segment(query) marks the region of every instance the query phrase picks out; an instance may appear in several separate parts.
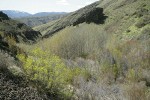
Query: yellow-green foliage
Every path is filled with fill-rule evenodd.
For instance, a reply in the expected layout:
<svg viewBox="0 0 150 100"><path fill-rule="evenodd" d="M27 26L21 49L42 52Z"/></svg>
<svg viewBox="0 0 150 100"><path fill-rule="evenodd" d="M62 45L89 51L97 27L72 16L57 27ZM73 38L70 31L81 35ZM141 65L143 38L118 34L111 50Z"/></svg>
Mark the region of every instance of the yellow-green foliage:
<svg viewBox="0 0 150 100"><path fill-rule="evenodd" d="M10 36L8 36L6 37L10 48L12 48L13 45L16 45L16 41L14 37Z"/></svg>
<svg viewBox="0 0 150 100"><path fill-rule="evenodd" d="M101 72L102 75L100 79L100 81L102 81L106 82L110 84L112 82L117 81L115 80L119 77L120 73L120 66L119 68L116 64L112 65L108 64L104 64L101 69L102 74Z"/></svg>
<svg viewBox="0 0 150 100"><path fill-rule="evenodd" d="M141 79L142 75L141 71L140 73L141 70L137 69L136 70L132 68L130 70L129 68L127 75L126 75L128 82L137 82Z"/></svg>
<svg viewBox="0 0 150 100"><path fill-rule="evenodd" d="M2 35L4 33L0 31L0 35Z"/></svg>
<svg viewBox="0 0 150 100"><path fill-rule="evenodd" d="M43 86L44 84L44 89L48 89L49 92L52 93L60 92L64 90L67 86L68 85L72 83L73 77L80 75L84 75L84 71L82 72L83 71L79 68L70 68L66 67L62 60L57 56L54 55L48 52L42 50L38 48L37 48L29 52L29 56L27 57L21 54L17 56L23 63L23 68L25 73L30 80L35 81L42 82ZM68 91L64 91L66 92ZM65 94L67 93L63 93Z"/></svg>
<svg viewBox="0 0 150 100"><path fill-rule="evenodd" d="M31 55L26 58L25 57L24 55L19 55L19 59L23 62L24 68L24 70L28 76L29 76L31 80L40 80L46 83L48 80L48 84L46 85L51 86L54 82L57 86L58 82L59 84L63 84L66 83L69 77L68 76L69 71L62 61L59 57L51 54L47 52L44 52L40 49L36 49L32 51L31 50Z"/></svg>

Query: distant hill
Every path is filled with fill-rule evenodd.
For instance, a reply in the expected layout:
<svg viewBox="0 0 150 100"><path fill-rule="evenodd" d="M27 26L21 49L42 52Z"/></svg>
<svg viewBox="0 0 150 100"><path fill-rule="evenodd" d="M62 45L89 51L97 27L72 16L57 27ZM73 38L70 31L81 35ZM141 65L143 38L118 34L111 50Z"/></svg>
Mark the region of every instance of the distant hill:
<svg viewBox="0 0 150 100"><path fill-rule="evenodd" d="M41 12L33 14L31 14L27 12L14 10L0 10L1 11L2 11L6 14L11 18L16 18L29 17L42 17L52 15L57 15L58 13L58 15L62 14L66 14L66 12Z"/></svg>
<svg viewBox="0 0 150 100"><path fill-rule="evenodd" d="M32 17L42 17L52 15L62 15L67 13L65 12L38 12L40 13L36 13L32 15ZM31 16L30 16L30 17L31 17Z"/></svg>
<svg viewBox="0 0 150 100"><path fill-rule="evenodd" d="M45 24L51 21L56 20L65 16L66 16L66 13L57 13L53 12L55 13L40 13L32 15L32 16L20 18L15 18L15 20L17 20L21 22L26 24L27 25L31 27L39 26L40 25Z"/></svg>
<svg viewBox="0 0 150 100"><path fill-rule="evenodd" d="M25 17L33 15L32 14L25 12L12 10L0 10L2 11L6 14L11 18L18 18Z"/></svg>
<svg viewBox="0 0 150 100"><path fill-rule="evenodd" d="M27 25L31 27L33 27L48 23L49 22L60 18L65 16L67 13L65 12L41 12L33 14L32 14L25 12L21 11L9 10L1 10L11 18L19 21L26 24Z"/></svg>

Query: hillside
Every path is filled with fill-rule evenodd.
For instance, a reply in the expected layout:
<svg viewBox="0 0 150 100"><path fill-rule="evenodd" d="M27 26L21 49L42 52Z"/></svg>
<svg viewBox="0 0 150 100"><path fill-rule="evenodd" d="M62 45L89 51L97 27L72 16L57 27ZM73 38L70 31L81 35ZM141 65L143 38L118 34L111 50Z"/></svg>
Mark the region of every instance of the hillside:
<svg viewBox="0 0 150 100"><path fill-rule="evenodd" d="M111 100L149 100L150 96L150 92L145 91L149 91L150 81L150 75L149 77L150 69L150 51L150 13L150 4L149 0L101 0L69 14L65 17L40 26L34 28L35 30L40 31L44 39L35 46L41 46L46 49L66 60L67 65L72 67L77 66L87 69L90 73L90 79L87 81L82 78L77 79L74 86L77 87L77 92L75 93L81 100L85 100L85 98L91 100L104 100L108 98ZM115 93L110 90L118 91Z"/></svg>
<svg viewBox="0 0 150 100"><path fill-rule="evenodd" d="M14 38L17 42L22 42L20 41L24 42L28 42L32 41L30 42L35 42L38 37L39 35L40 37L40 33L35 31L26 25L17 21L10 19L7 15L2 12L0 12L0 31L4 33L4 37L6 35Z"/></svg>
<svg viewBox="0 0 150 100"><path fill-rule="evenodd" d="M32 100L30 99L42 100L46 98L44 95L40 94L37 88L31 86L28 81L24 75L23 69L20 67L21 65L17 59L17 54L25 54L25 51L16 45L19 43L32 44L36 42L37 38L38 38L42 35L38 32L33 30L29 27L24 24L11 19L7 15L2 12L0 12L0 100L6 100L13 99L18 100L25 99Z"/></svg>
<svg viewBox="0 0 150 100"><path fill-rule="evenodd" d="M11 19L5 14L1 12L0 15L0 47L3 51L0 51L0 72L0 99L21 99L40 100L113 100L150 100L150 27L150 0L101 0L84 7L74 12L68 14L61 18L42 25L34 27L36 31L25 25ZM2 47L9 48L4 50ZM7 53L7 50L12 53Z"/></svg>
<svg viewBox="0 0 150 100"><path fill-rule="evenodd" d="M27 25L31 27L39 26L40 25L45 24L51 21L56 20L60 18L65 16L67 14L65 13L61 13L57 12L55 13L38 13L28 17L19 18L15 18L15 20L17 20L21 22L26 24Z"/></svg>
<svg viewBox="0 0 150 100"><path fill-rule="evenodd" d="M39 39L41 35L40 32L35 31L29 27L24 24L17 21L13 20L7 16L7 15L2 12L0 12L0 49L7 50L5 51L11 52L16 54L17 47L15 46L17 42L18 43L26 43L30 44L34 43Z"/></svg>
<svg viewBox="0 0 150 100"><path fill-rule="evenodd" d="M38 27L35 27L35 29L36 29L43 33L44 36L45 34L45 38L47 36L49 36L56 32L65 28L65 27L73 25L74 26L84 22L90 23L93 22L98 24L103 23L105 19L107 16L106 17L103 13L103 8L96 8L96 7L99 3L97 2L84 8L79 10L67 15L67 16L52 22L42 25Z"/></svg>

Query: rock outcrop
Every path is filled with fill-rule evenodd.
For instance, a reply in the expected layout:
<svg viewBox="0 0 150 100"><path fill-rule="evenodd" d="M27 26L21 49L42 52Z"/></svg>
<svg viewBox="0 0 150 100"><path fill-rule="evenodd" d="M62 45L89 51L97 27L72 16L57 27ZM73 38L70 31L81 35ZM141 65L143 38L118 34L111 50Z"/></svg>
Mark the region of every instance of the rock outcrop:
<svg viewBox="0 0 150 100"><path fill-rule="evenodd" d="M0 21L5 20L9 20L10 18L5 14L1 11L0 12Z"/></svg>

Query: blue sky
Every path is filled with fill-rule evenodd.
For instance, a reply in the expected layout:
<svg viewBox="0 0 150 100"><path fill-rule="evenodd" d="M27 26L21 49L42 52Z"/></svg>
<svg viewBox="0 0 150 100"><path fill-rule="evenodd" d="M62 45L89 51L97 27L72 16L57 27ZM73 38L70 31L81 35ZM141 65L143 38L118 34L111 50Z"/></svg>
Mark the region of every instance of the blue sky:
<svg viewBox="0 0 150 100"><path fill-rule="evenodd" d="M16 10L28 12L34 14L32 13L43 12L69 12L74 11L89 4L93 2L97 1L99 0L0 0L0 10Z"/></svg>

